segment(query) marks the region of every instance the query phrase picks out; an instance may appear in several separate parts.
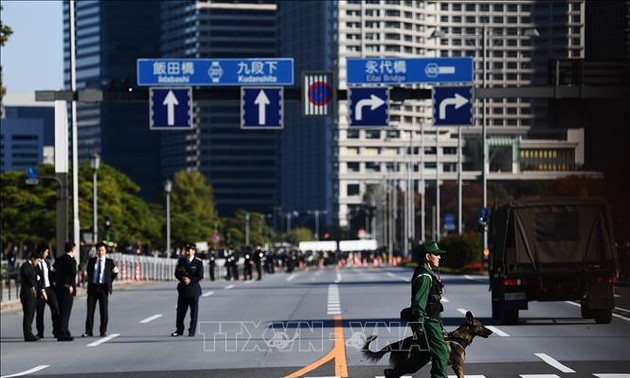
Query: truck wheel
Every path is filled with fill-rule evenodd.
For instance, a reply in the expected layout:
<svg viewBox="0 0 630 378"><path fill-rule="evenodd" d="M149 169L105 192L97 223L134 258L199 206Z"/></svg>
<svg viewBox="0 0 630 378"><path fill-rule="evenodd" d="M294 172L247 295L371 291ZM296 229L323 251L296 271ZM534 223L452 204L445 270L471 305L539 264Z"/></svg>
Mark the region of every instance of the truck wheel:
<svg viewBox="0 0 630 378"><path fill-rule="evenodd" d="M612 319L612 309L595 309L597 310L592 310L593 312L594 318L597 324L610 324Z"/></svg>
<svg viewBox="0 0 630 378"><path fill-rule="evenodd" d="M519 319L519 314L518 309L504 309L502 310L501 319L502 323L503 323L507 325L513 325L518 323Z"/></svg>

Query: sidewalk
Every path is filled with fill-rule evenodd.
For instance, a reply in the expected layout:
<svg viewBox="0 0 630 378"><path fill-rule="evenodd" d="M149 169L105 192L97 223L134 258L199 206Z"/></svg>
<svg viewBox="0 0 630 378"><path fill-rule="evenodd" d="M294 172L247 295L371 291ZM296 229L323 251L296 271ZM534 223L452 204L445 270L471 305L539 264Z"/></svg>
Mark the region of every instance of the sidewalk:
<svg viewBox="0 0 630 378"><path fill-rule="evenodd" d="M13 299L4 301L0 303L0 314L2 314L21 309L21 304L18 293L17 299ZM125 281L115 281L113 285L114 285L114 291L119 290L125 290L129 288L150 283L154 281L143 281L127 280ZM82 287L77 287L77 298L86 296L87 289Z"/></svg>

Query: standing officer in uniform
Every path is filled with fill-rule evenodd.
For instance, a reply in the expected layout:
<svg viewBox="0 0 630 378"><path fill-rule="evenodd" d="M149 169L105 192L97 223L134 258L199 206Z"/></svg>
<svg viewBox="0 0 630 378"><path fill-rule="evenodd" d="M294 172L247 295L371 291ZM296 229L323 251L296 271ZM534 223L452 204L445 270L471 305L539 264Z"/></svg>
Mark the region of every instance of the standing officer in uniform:
<svg viewBox="0 0 630 378"><path fill-rule="evenodd" d="M244 252L244 265L243 272L244 280L250 280L253 278L252 267L252 260L249 247L247 247L247 248Z"/></svg>
<svg viewBox="0 0 630 378"><path fill-rule="evenodd" d="M432 362L431 377L447 378L448 349L443 336L442 318L440 314L443 310L441 299L443 285L438 276L434 273L433 268L438 268L441 257L446 251L440 249L436 242L427 242L424 247L425 255L423 264L418 266L413 274L412 281L411 309L417 311L418 315L417 320L409 323L414 335L421 350L429 350L429 355L421 353L417 348L412 348L409 359L394 369L385 369L385 378L397 378L403 375L416 372L431 360Z"/></svg>
<svg viewBox="0 0 630 378"><path fill-rule="evenodd" d="M64 249L66 253L58 258L54 263L55 275L55 288L60 309L59 324L57 339L59 341L72 341L73 339L69 331L69 320L72 309L74 297L76 296L76 286L77 264L75 258L77 247L74 242L66 242Z"/></svg>
<svg viewBox="0 0 630 378"><path fill-rule="evenodd" d="M257 280L261 280L262 276L262 263L265 257L265 255L261 247L257 247L255 251L254 252L254 261L257 274Z"/></svg>
<svg viewBox="0 0 630 378"><path fill-rule="evenodd" d="M36 266L40 263L40 258L38 252L34 252L29 255L28 260L23 263L20 268L20 280L21 284L20 291L20 299L23 310L23 332L24 340L28 342L36 341L40 340L32 332L32 323L36 312L38 293L41 288L36 270Z"/></svg>
<svg viewBox="0 0 630 378"><path fill-rule="evenodd" d="M210 280L213 281L215 280L215 276L216 258L216 253L214 250L209 253L208 257L208 261L209 271Z"/></svg>
<svg viewBox="0 0 630 378"><path fill-rule="evenodd" d="M178 263L175 270L175 276L179 282L177 287L178 295L176 325L176 330L170 335L176 337L184 334L184 319L189 306L191 310L191 317L188 336L194 336L196 331L198 312L198 301L201 294L201 288L199 283L203 278L203 264L201 259L195 257L196 247L194 244L186 244L186 256L179 259Z"/></svg>
<svg viewBox="0 0 630 378"><path fill-rule="evenodd" d="M87 266L87 277L88 281L87 294L87 313L85 327L85 332L81 337L92 337L94 315L97 301L99 302L100 324L100 337L106 337L108 318L108 298L111 293L113 288L112 283L117 278L118 268L113 260L105 257L106 253L106 248L105 243L101 242L96 245L96 251L97 255L88 259Z"/></svg>
<svg viewBox="0 0 630 378"><path fill-rule="evenodd" d="M53 285L53 272L49 262L47 260L50 251L48 245L43 245L39 247L38 252L41 260L36 270L40 278L40 284L41 290L38 300L36 316L36 325L38 338L44 338L44 312L46 304L49 306L51 314L53 330L52 331L54 336L57 337L58 333L59 319L59 306L56 294Z"/></svg>

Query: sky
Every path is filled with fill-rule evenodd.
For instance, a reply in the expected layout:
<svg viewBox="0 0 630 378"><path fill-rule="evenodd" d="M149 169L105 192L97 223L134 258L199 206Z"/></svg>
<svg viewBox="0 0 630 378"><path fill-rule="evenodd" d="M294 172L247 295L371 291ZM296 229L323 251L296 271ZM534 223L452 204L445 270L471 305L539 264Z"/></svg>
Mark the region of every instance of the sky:
<svg viewBox="0 0 630 378"><path fill-rule="evenodd" d="M2 23L11 27L13 31L6 44L1 48L0 59L3 69L3 81L8 92L20 92L40 90L57 90L63 88L63 27L62 0L37 1L29 0L1 0L2 9L0 16Z"/></svg>

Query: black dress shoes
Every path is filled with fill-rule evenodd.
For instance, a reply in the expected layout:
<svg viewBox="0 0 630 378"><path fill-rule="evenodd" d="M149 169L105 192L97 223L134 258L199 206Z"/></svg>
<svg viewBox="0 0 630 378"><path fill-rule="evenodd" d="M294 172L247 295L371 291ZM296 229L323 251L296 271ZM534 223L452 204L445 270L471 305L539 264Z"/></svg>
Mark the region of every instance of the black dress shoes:
<svg viewBox="0 0 630 378"><path fill-rule="evenodd" d="M84 338L89 337L93 337L93 334L89 332L87 332L83 334L80 336Z"/></svg>
<svg viewBox="0 0 630 378"><path fill-rule="evenodd" d="M44 337L44 335L43 334L39 334L39 333L35 336L39 339L43 339Z"/></svg>
<svg viewBox="0 0 630 378"><path fill-rule="evenodd" d="M172 334L171 332L171 336L174 337L180 336L184 333L183 332L175 331Z"/></svg>
<svg viewBox="0 0 630 378"><path fill-rule="evenodd" d="M73 341L74 339L74 337L70 336L62 336L56 339L59 341Z"/></svg>
<svg viewBox="0 0 630 378"><path fill-rule="evenodd" d="M195 333L193 332L189 332L188 335L190 337L194 337L195 335Z"/></svg>
<svg viewBox="0 0 630 378"><path fill-rule="evenodd" d="M100 332L100 337L106 337L107 335L107 333L103 332L101 334Z"/></svg>
<svg viewBox="0 0 630 378"><path fill-rule="evenodd" d="M26 336L24 339L25 342L34 342L39 340L39 338L33 335L29 335L31 336Z"/></svg>

